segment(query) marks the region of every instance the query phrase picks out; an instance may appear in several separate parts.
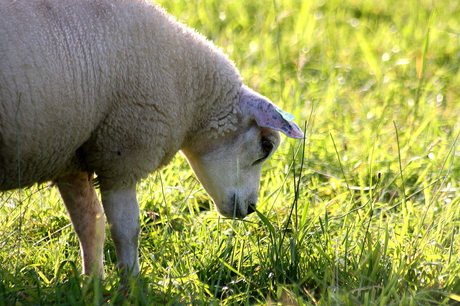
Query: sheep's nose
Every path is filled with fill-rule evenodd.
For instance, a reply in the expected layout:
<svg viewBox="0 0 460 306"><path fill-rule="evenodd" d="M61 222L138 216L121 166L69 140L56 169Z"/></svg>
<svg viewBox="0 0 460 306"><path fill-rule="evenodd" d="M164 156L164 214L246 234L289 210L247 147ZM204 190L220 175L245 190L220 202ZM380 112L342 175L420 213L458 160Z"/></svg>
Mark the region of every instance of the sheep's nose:
<svg viewBox="0 0 460 306"><path fill-rule="evenodd" d="M247 211L247 215L251 214L251 213L255 212L255 205L251 204L249 204L248 207Z"/></svg>

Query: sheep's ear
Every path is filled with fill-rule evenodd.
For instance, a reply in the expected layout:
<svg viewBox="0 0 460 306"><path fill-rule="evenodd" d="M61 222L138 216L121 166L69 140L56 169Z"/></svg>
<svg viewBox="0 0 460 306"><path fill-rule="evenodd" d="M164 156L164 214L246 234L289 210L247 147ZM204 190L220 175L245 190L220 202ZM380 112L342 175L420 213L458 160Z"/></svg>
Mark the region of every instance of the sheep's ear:
<svg viewBox="0 0 460 306"><path fill-rule="evenodd" d="M249 114L256 121L259 126L271 128L280 131L289 137L299 139L304 139L304 134L297 124L291 121L296 118L291 114L284 112L274 104L261 95L243 85L240 90L239 97L240 109L245 114Z"/></svg>

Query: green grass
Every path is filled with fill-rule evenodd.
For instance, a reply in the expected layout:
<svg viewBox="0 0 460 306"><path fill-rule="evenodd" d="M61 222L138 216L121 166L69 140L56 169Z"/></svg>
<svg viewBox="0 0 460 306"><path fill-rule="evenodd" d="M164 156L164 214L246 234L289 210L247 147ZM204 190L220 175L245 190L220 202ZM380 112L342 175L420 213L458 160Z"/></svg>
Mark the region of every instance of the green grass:
<svg viewBox="0 0 460 306"><path fill-rule="evenodd" d="M56 189L46 186L5 193L0 198L0 305L86 305L90 304L155 305L438 305L460 305L460 186L459 137L460 129L460 9L456 1L392 0L383 1L335 0L282 0L265 1L161 0L168 11L215 42L235 61L247 83L296 116L308 135L305 142L285 139L279 150L265 166L260 191L259 212L242 221L223 220L214 210L210 200L180 154L169 166L139 184L138 191L142 214L142 234L140 242L142 277L127 288L120 288L113 245L108 238L105 248L106 278L102 283L80 276L81 264L77 239Z"/></svg>

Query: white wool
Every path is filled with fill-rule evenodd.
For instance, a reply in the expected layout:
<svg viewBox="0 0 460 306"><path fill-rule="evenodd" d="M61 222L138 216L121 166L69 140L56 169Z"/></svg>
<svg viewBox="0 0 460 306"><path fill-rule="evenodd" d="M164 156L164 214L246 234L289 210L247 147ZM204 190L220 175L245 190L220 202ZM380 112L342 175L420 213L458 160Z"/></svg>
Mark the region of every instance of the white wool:
<svg viewBox="0 0 460 306"><path fill-rule="evenodd" d="M168 162L186 141L198 133L208 133L212 137L217 137L236 129L236 106L241 79L232 62L219 50L200 35L175 20L156 5L140 0L30 0L26 1L1 1L0 9L0 191L52 180L65 173L79 169L97 173L102 184L119 187L132 184Z"/></svg>

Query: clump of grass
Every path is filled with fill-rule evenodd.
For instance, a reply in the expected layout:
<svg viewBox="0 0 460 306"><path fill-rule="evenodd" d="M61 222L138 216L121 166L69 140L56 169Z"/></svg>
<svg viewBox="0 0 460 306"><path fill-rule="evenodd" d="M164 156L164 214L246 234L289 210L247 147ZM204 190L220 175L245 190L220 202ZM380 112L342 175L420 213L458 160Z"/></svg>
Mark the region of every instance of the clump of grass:
<svg viewBox="0 0 460 306"><path fill-rule="evenodd" d="M452 305L460 302L459 228L460 224L458 143L460 108L456 106L459 84L459 56L457 6L453 2L409 1L251 1L160 1L171 13L221 46L240 69L246 82L297 117L308 137L304 142L286 140L264 169L257 212L243 221L221 219L212 208L212 203L180 155L169 166L138 185L142 214L142 234L140 245L143 276L132 281L130 288L120 287L113 244L108 238L105 249L107 279L100 282L78 275L81 267L77 240L56 190L45 186L1 194L0 202L0 304L11 305L99 305L103 304L170 305L182 304L303 305Z"/></svg>

